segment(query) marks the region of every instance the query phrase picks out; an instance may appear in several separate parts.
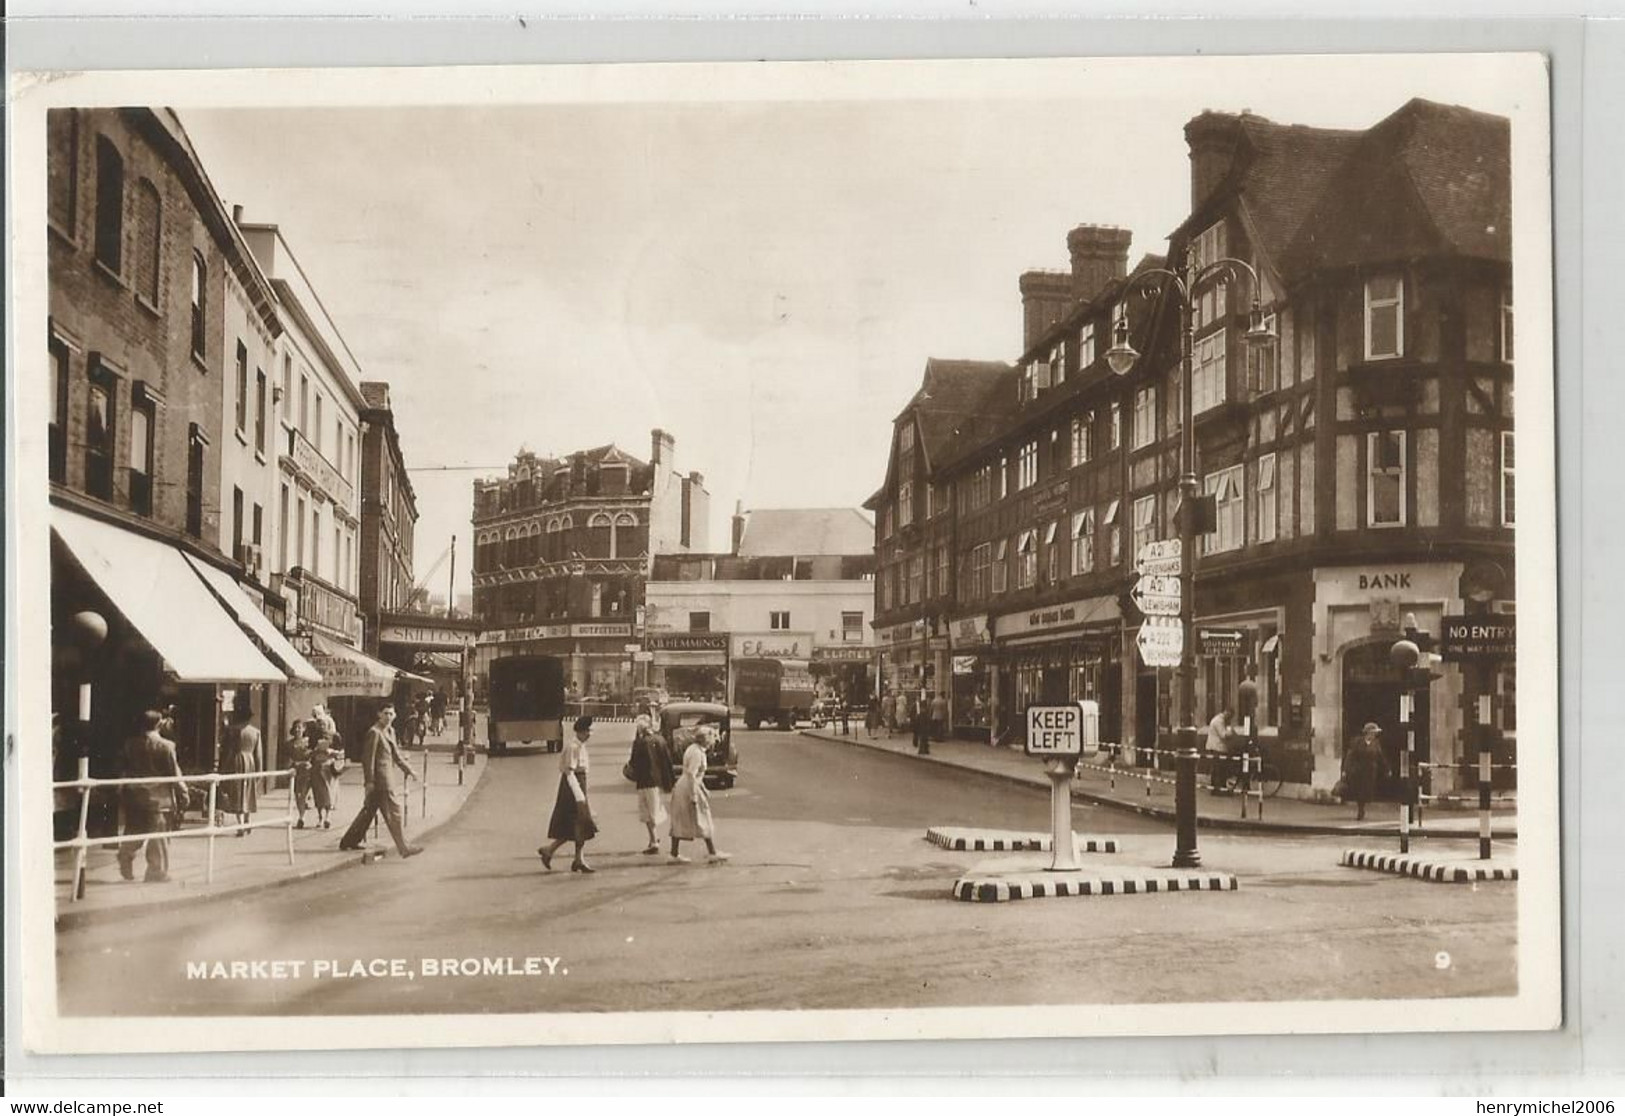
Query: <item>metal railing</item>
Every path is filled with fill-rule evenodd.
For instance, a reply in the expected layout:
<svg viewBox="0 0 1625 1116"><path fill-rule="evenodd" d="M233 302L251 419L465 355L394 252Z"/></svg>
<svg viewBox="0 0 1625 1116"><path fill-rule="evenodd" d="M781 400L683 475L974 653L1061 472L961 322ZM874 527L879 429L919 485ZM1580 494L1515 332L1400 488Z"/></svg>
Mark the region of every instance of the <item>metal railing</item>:
<svg viewBox="0 0 1625 1116"><path fill-rule="evenodd" d="M1134 748L1136 759L1141 756L1152 756L1152 767L1146 768L1137 763L1124 765L1120 761L1125 746L1113 743L1101 743L1100 750L1108 756L1105 764L1080 761L1076 766L1077 772L1092 771L1107 775L1109 788L1115 791L1119 774L1126 778L1143 780L1145 797L1151 799L1154 785L1176 786L1176 777L1161 774L1161 757L1166 756L1176 760L1179 753L1173 749ZM1261 821L1264 816L1264 794L1262 789L1263 755L1247 753L1236 755L1207 755L1210 762L1230 764L1238 768L1238 785L1242 818L1248 818L1248 798L1256 799L1256 816ZM1250 776L1261 780L1256 783Z"/></svg>
<svg viewBox="0 0 1625 1116"><path fill-rule="evenodd" d="M74 871L71 878L70 903L84 898L86 860L89 848L147 840L204 838L208 841L205 883L213 883L215 862L215 837L253 829L280 826L284 828L288 863L294 864L293 830L296 819L293 797L290 793L288 811L284 816L221 826L215 824L218 805L218 792L220 783L293 777L293 769L233 774L211 774L120 778L93 778L89 772L89 757L78 759L77 779L52 783L52 790L78 791L80 796L76 837L52 843L54 850L75 849ZM208 783L206 823L203 827L92 837L88 834L91 796L95 790L139 786L194 785Z"/></svg>

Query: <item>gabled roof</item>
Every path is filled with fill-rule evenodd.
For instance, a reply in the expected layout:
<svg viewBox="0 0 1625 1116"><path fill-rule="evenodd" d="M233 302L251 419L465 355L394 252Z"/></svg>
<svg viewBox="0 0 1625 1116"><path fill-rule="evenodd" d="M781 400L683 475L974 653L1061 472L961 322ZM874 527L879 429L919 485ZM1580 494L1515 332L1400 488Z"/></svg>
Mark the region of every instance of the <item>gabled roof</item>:
<svg viewBox="0 0 1625 1116"><path fill-rule="evenodd" d="M738 557L779 557L854 556L872 554L874 549L874 525L858 508L807 508L755 509L747 513L738 548Z"/></svg>
<svg viewBox="0 0 1625 1116"><path fill-rule="evenodd" d="M1289 271L1299 273L1321 267L1380 263L1429 253L1510 262L1510 121L1462 107L1414 99L1365 133L1298 230L1284 263Z"/></svg>
<svg viewBox="0 0 1625 1116"><path fill-rule="evenodd" d="M1014 411L1015 399L1013 388L1017 373L1015 366L1001 362L931 359L927 363L921 386L904 410L904 414L912 411L918 418L920 439L928 462L935 463L949 442L958 436L969 420L1008 414Z"/></svg>
<svg viewBox="0 0 1625 1116"><path fill-rule="evenodd" d="M581 451L579 456L585 461L601 464L620 464L636 467L646 467L646 463L630 455L612 443Z"/></svg>

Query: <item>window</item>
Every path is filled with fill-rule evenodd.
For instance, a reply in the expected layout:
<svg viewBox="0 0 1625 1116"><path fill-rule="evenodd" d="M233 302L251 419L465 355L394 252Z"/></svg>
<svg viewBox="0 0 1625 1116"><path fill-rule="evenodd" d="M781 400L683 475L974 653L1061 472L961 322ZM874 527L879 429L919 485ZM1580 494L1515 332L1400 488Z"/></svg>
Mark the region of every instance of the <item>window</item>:
<svg viewBox="0 0 1625 1116"><path fill-rule="evenodd" d="M1210 475L1206 478L1205 491L1215 497L1216 517L1216 529L1204 537L1203 549L1206 554L1241 548L1245 542L1243 476L1243 466L1238 465Z"/></svg>
<svg viewBox="0 0 1625 1116"><path fill-rule="evenodd" d="M344 437L344 429L342 415L336 415L335 420L335 439L333 445L333 453L338 465L338 471L342 477L347 474L344 453L345 448ZM530 501L526 500L526 506L530 506Z"/></svg>
<svg viewBox="0 0 1625 1116"><path fill-rule="evenodd" d="M94 368L87 395L85 445L85 486L89 494L109 501L113 494L113 464L115 448L115 429L116 417L111 389L104 372Z"/></svg>
<svg viewBox="0 0 1625 1116"><path fill-rule="evenodd" d="M1514 355L1514 319L1512 286L1509 284L1502 288L1500 315L1500 349L1501 361L1511 363Z"/></svg>
<svg viewBox="0 0 1625 1116"><path fill-rule="evenodd" d="M917 554L909 558L907 566L907 582L905 594L905 604L921 603L924 599L924 588L923 584L925 564L923 555Z"/></svg>
<svg viewBox="0 0 1625 1116"><path fill-rule="evenodd" d="M297 498L295 524L296 534L295 565L303 568L306 564L306 547L305 543L306 519L305 513L306 501L302 494Z"/></svg>
<svg viewBox="0 0 1625 1116"><path fill-rule="evenodd" d="M280 401L285 408L291 409L293 404L292 385L292 357L285 355L283 365L281 384L281 394Z"/></svg>
<svg viewBox="0 0 1625 1116"><path fill-rule="evenodd" d="M1254 517L1257 541L1261 543L1274 541L1277 533L1276 455L1271 453L1260 456L1257 463L1257 482L1255 487L1256 505Z"/></svg>
<svg viewBox="0 0 1625 1116"><path fill-rule="evenodd" d="M231 557L235 560L240 561L242 556L245 521L244 510L245 506L243 490L239 487L234 485L233 489L232 512L232 542Z"/></svg>
<svg viewBox="0 0 1625 1116"><path fill-rule="evenodd" d="M154 309L158 308L162 229L161 201L156 187L148 180L143 178L138 182L135 192L135 270L135 291L146 304Z"/></svg>
<svg viewBox="0 0 1625 1116"><path fill-rule="evenodd" d="M1514 440L1514 431L1502 431L1501 437L1500 499L1501 515L1501 525L1509 527L1515 526Z"/></svg>
<svg viewBox="0 0 1625 1116"><path fill-rule="evenodd" d="M298 428L301 433L308 436L309 426L309 379L307 375L301 374L300 381L298 421Z"/></svg>
<svg viewBox="0 0 1625 1116"><path fill-rule="evenodd" d="M1094 415L1092 411L1072 420L1071 429L1071 463L1074 467L1087 463L1093 455L1092 438L1092 428Z"/></svg>
<svg viewBox="0 0 1625 1116"><path fill-rule="evenodd" d="M1079 343L1079 370L1083 371L1093 364L1096 358L1096 346L1094 325L1091 321L1082 327Z"/></svg>
<svg viewBox="0 0 1625 1116"><path fill-rule="evenodd" d="M1044 540L1044 554L1045 580L1047 584L1054 584L1060 581L1061 577L1060 557L1063 549L1057 542L1060 524L1052 521L1047 527Z"/></svg>
<svg viewBox="0 0 1625 1116"><path fill-rule="evenodd" d="M688 618L688 630L692 633L709 633L711 629L711 613L707 611L690 611Z"/></svg>
<svg viewBox="0 0 1625 1116"><path fill-rule="evenodd" d="M1248 347L1247 358L1251 391L1255 395L1263 395L1275 391L1278 386L1278 351L1276 343L1272 342ZM1262 316L1262 326L1272 334L1277 334L1276 316L1273 311Z"/></svg>
<svg viewBox="0 0 1625 1116"><path fill-rule="evenodd" d="M1192 266L1197 269L1201 269L1225 257L1227 250L1224 221L1220 220L1200 233L1191 244Z"/></svg>
<svg viewBox="0 0 1625 1116"><path fill-rule="evenodd" d="M310 544L310 572L320 577L321 507L319 502L313 502L311 509Z"/></svg>
<svg viewBox="0 0 1625 1116"><path fill-rule="evenodd" d="M53 333L49 342L50 395L52 403L48 442L48 466L50 479L59 482L66 481L67 390L70 377L70 349L67 343ZM53 120L62 113L54 110L51 114Z"/></svg>
<svg viewBox="0 0 1625 1116"><path fill-rule="evenodd" d="M998 466L996 498L1002 500L1009 494L1009 484L1010 472L1008 455L1001 455Z"/></svg>
<svg viewBox="0 0 1625 1116"><path fill-rule="evenodd" d="M1148 386L1138 390L1135 394L1133 415L1132 444L1133 448L1142 448L1155 441L1156 427L1156 392L1154 386Z"/></svg>
<svg viewBox="0 0 1625 1116"><path fill-rule="evenodd" d="M193 252L190 300L190 340L191 352L201 361L206 355L207 267L200 253Z"/></svg>
<svg viewBox="0 0 1625 1116"><path fill-rule="evenodd" d="M1095 515L1092 508L1072 515L1072 575L1088 574L1094 570Z"/></svg>
<svg viewBox="0 0 1625 1116"><path fill-rule="evenodd" d="M189 426L189 440L186 491L186 532L196 538L201 538L203 527L203 488L205 472L205 451L207 439L199 425L194 423Z"/></svg>
<svg viewBox="0 0 1625 1116"><path fill-rule="evenodd" d="M1406 435L1404 431L1381 431L1367 434L1368 469L1367 518L1368 527L1403 526L1406 521Z"/></svg>
<svg viewBox="0 0 1625 1116"><path fill-rule="evenodd" d="M1007 591L1008 585L1008 540L1000 539L995 549L991 568L992 572L991 586L993 594L1001 594Z"/></svg>
<svg viewBox="0 0 1625 1116"><path fill-rule="evenodd" d="M906 453L912 450L915 444L915 431L913 423L909 421L904 423L899 430L899 453Z"/></svg>
<svg viewBox="0 0 1625 1116"><path fill-rule="evenodd" d="M255 439L255 447L258 452L264 454L266 447L267 403L267 378L262 369L256 369Z"/></svg>
<svg viewBox="0 0 1625 1116"><path fill-rule="evenodd" d="M252 509L251 532L251 542L257 549L263 544L263 508L259 503L255 503Z"/></svg>
<svg viewBox="0 0 1625 1116"><path fill-rule="evenodd" d="M71 236L76 232L78 169L78 113L71 109L52 109L47 112L48 142L48 221Z"/></svg>
<svg viewBox="0 0 1625 1116"><path fill-rule="evenodd" d="M1022 365L1018 385L1018 403L1024 403L1033 398L1036 391L1036 378L1035 371L1037 367L1036 362L1030 362Z"/></svg>
<svg viewBox="0 0 1625 1116"><path fill-rule="evenodd" d="M1049 374L1048 381L1050 386L1063 384L1066 378L1067 344L1063 339L1052 351L1049 360Z"/></svg>
<svg viewBox="0 0 1625 1116"><path fill-rule="evenodd" d="M342 589L347 588L345 576L346 572L341 562L343 550L343 530L342 526L335 517L333 528L333 559L334 567L332 581Z"/></svg>
<svg viewBox="0 0 1625 1116"><path fill-rule="evenodd" d="M1146 546L1157 539L1156 504L1155 494L1135 500L1133 507L1133 534L1131 555L1138 555Z"/></svg>
<svg viewBox="0 0 1625 1116"><path fill-rule="evenodd" d="M1105 524L1111 528L1110 539L1110 561L1113 566L1120 564L1122 559L1122 526L1119 520L1120 501L1115 499L1109 503L1104 519Z"/></svg>
<svg viewBox="0 0 1625 1116"><path fill-rule="evenodd" d="M103 136L97 138L94 249L95 259L114 274L121 274L124 225L124 170L122 157L113 143Z"/></svg>
<svg viewBox="0 0 1625 1116"><path fill-rule="evenodd" d="M905 480L899 484L897 505L898 509L898 527L906 527L912 524L914 496L912 481Z"/></svg>
<svg viewBox="0 0 1625 1116"><path fill-rule="evenodd" d="M1037 564L1037 544L1035 531L1028 530L1021 533L1018 539L1017 552L1017 589L1031 588L1036 582Z"/></svg>
<svg viewBox="0 0 1625 1116"><path fill-rule="evenodd" d="M981 543L971 549L969 567L967 574L967 594L970 599L977 600L985 599L989 593L989 575L991 556L991 544Z"/></svg>
<svg viewBox="0 0 1625 1116"><path fill-rule="evenodd" d="M842 624L841 629L843 642L862 642L864 634L864 615L862 611L843 611L841 615Z"/></svg>
<svg viewBox="0 0 1625 1116"><path fill-rule="evenodd" d="M288 559L289 525L289 485L284 483L280 485L280 498L278 514L278 538L277 571L284 572L289 568Z"/></svg>
<svg viewBox="0 0 1625 1116"><path fill-rule="evenodd" d="M1197 415L1224 402L1226 397L1226 351L1227 331L1221 330L1194 343L1192 351L1192 414Z"/></svg>
<svg viewBox="0 0 1625 1116"><path fill-rule="evenodd" d="M1122 427L1121 404L1115 400L1110 407L1109 442L1109 450L1118 450L1122 444Z"/></svg>
<svg viewBox="0 0 1625 1116"><path fill-rule="evenodd" d="M1404 310L1402 281L1396 275L1371 278L1365 283L1365 356L1367 360L1395 358L1403 355Z"/></svg>
<svg viewBox="0 0 1625 1116"><path fill-rule="evenodd" d="M152 492L154 408L151 403L144 403L138 399L132 401L129 464L129 500L131 509L141 515L152 515Z"/></svg>
<svg viewBox="0 0 1625 1116"><path fill-rule="evenodd" d="M313 444L318 453L325 454L323 442L323 397L319 391L315 394L314 423L311 431Z"/></svg>
<svg viewBox="0 0 1625 1116"><path fill-rule="evenodd" d="M1038 475L1038 442L1034 440L1023 445L1019 451L1017 489L1022 490L1027 488L1036 483Z"/></svg>
<svg viewBox="0 0 1625 1116"><path fill-rule="evenodd" d="M950 575L949 549L945 543L937 548L936 567L936 579L935 596L947 596L951 594Z"/></svg>
<svg viewBox="0 0 1625 1116"><path fill-rule="evenodd" d="M790 613L787 611L770 611L770 630L789 630L790 626Z"/></svg>
<svg viewBox="0 0 1625 1116"><path fill-rule="evenodd" d="M236 348L236 385L235 408L235 425L239 434L246 434L248 407L248 363L246 345L239 339Z"/></svg>

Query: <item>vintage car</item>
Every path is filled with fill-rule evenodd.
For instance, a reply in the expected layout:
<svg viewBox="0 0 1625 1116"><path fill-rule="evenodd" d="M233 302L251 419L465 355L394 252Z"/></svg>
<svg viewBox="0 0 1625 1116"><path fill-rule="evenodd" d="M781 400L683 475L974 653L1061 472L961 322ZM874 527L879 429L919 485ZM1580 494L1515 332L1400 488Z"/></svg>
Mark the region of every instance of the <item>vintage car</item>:
<svg viewBox="0 0 1625 1116"><path fill-rule="evenodd" d="M724 788L733 786L737 777L738 757L731 736L730 712L727 706L718 703L676 701L666 704L660 711L660 730L670 751L674 765L680 768L683 754L691 743L698 741L705 745L707 757L706 785Z"/></svg>

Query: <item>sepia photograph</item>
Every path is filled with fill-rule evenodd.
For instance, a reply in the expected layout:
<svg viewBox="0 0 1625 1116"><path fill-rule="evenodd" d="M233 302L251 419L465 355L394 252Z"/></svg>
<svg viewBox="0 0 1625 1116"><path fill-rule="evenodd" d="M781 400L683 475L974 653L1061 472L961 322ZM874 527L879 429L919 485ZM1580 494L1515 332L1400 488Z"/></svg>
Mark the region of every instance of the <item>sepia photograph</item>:
<svg viewBox="0 0 1625 1116"><path fill-rule="evenodd" d="M41 1052L1517 1029L1559 1025L1556 619L1548 74L1539 55L1381 55L23 75L14 82L14 452L8 503L19 654L16 824L26 1044Z"/></svg>

